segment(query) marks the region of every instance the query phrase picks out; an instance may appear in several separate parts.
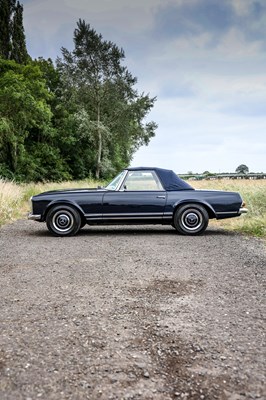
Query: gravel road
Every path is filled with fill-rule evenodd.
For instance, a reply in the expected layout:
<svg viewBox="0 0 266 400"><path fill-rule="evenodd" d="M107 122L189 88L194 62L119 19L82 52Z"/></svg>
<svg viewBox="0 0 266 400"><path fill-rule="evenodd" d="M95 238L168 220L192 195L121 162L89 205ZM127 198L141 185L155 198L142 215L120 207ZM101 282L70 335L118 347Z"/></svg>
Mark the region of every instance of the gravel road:
<svg viewBox="0 0 266 400"><path fill-rule="evenodd" d="M172 399L227 399L232 400L265 399L265 302L264 293L266 258L265 244L261 241L230 233L211 226L202 237L187 237L179 235L171 227L85 227L78 236L70 238L57 238L50 236L45 225L31 221L21 220L0 229L0 301L1 305L0 328L0 400L133 399L167 400Z"/></svg>

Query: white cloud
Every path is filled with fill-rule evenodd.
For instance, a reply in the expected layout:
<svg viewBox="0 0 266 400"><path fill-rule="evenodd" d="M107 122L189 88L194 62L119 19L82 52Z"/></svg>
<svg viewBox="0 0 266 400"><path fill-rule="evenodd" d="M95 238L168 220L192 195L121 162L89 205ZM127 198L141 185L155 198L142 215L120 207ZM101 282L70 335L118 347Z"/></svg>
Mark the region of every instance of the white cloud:
<svg viewBox="0 0 266 400"><path fill-rule="evenodd" d="M246 16L249 14L250 8L253 2L253 0L244 0L246 1L240 0L233 0L232 3L233 6L236 12L239 16Z"/></svg>
<svg viewBox="0 0 266 400"><path fill-rule="evenodd" d="M228 60L235 60L239 58L243 58L247 59L249 57L257 56L261 52L263 48L263 43L262 39L260 40L256 40L249 42L245 39L243 32L236 28L232 28L222 37L220 42L216 50L220 54L230 59Z"/></svg>

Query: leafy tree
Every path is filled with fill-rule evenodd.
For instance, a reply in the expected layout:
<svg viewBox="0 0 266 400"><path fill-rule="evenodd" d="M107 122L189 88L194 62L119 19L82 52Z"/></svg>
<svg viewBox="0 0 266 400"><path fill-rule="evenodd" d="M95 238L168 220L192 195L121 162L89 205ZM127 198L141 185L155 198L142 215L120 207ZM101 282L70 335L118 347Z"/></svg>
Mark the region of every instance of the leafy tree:
<svg viewBox="0 0 266 400"><path fill-rule="evenodd" d="M81 140L84 158L90 160L88 167L97 178L108 174L128 164L133 154L139 146L149 143L150 138L155 135L156 124L152 122L144 124L143 120L154 105L155 99L143 94L139 95L134 86L137 81L122 64L125 57L124 51L111 42L103 40L102 36L80 19L74 32L74 50L71 52L62 47L62 58L57 58L57 67L62 81L61 99L66 104L77 134L75 140Z"/></svg>
<svg viewBox="0 0 266 400"><path fill-rule="evenodd" d="M53 146L53 141L56 135L56 131L51 124L52 113L48 102L53 95L46 89L46 83L38 66L29 64L25 66L18 64L13 61L5 61L0 59L0 162L2 175L12 176L17 179L28 180L56 179L61 174L61 179L71 176L67 172L67 167L60 159L60 152L57 148Z"/></svg>
<svg viewBox="0 0 266 400"><path fill-rule="evenodd" d="M26 43L23 24L23 7L19 1L13 0L0 0L0 57L1 57L7 60L14 60L19 63L25 64L29 58L26 47Z"/></svg>
<svg viewBox="0 0 266 400"><path fill-rule="evenodd" d="M244 164L239 165L236 169L235 172L241 174L245 174L249 173L249 168Z"/></svg>
<svg viewBox="0 0 266 400"><path fill-rule="evenodd" d="M28 135L29 129L41 123L41 119L46 121L50 119L49 109L45 108L44 103L42 103L40 98L43 93L43 82L37 80L38 76L38 71L30 66L25 67L21 67L17 64L13 62L6 62L2 61L1 64L9 68L0 75L0 101L1 107L0 112L0 116L2 123L2 128L1 132L2 142L5 142L7 147L6 160L11 171L16 172L17 169L19 156L22 155L24 142L27 135Z"/></svg>
<svg viewBox="0 0 266 400"><path fill-rule="evenodd" d="M88 175L88 166L90 166L90 161L93 157L93 155L88 148L88 144L83 135L79 135L79 127L77 124L77 119L75 113L77 106L74 100L62 101L64 98L64 89L60 83L60 76L59 71L55 68L51 59L46 60L42 58L37 59L32 63L38 66L42 72L48 91L53 94L48 100L52 113L52 121L53 127L56 133L53 138L53 147L58 150L61 161L65 166L65 174L68 174L68 179L85 179Z"/></svg>

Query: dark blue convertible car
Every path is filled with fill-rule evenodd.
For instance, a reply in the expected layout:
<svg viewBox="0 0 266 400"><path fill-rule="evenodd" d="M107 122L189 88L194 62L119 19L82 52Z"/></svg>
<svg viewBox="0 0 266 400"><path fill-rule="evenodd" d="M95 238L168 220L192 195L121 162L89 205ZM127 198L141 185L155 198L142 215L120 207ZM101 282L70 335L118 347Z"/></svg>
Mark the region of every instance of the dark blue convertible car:
<svg viewBox="0 0 266 400"><path fill-rule="evenodd" d="M171 225L180 233L186 235L195 235L204 232L208 225L208 220L214 218L219 219L236 217L247 211L244 207L243 201L239 193L233 192L202 190L195 190L189 184L178 177L173 171L159 168L140 167L142 168L127 168L117 176L105 188L91 189L83 189L48 191L32 197L32 211L29 215L29 219L45 222L50 232L57 236L75 235L84 225L107 224L166 224Z"/></svg>

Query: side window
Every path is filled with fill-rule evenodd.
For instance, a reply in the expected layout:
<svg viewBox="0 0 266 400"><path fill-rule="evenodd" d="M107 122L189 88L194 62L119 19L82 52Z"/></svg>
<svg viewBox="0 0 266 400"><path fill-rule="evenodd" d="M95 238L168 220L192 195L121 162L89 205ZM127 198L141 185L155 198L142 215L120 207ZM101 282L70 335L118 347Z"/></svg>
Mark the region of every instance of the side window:
<svg viewBox="0 0 266 400"><path fill-rule="evenodd" d="M139 191L149 190L153 191L154 190L164 190L155 172L153 171L129 171L129 172L124 183L123 188L125 190Z"/></svg>

